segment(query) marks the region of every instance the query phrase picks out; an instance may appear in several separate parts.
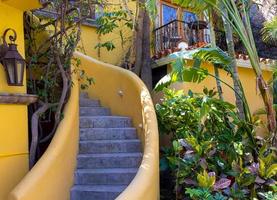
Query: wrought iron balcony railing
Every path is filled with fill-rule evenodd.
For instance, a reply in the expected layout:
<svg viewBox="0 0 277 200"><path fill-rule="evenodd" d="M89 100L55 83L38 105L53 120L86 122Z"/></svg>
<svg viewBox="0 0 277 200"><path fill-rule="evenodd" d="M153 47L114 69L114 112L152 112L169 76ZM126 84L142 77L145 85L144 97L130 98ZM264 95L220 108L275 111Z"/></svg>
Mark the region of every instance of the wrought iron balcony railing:
<svg viewBox="0 0 277 200"><path fill-rule="evenodd" d="M183 21L178 20L174 20L154 30L154 44L155 54L158 54L162 52L167 51L173 52L178 50L178 44L181 42L186 42L189 46L198 45L196 44L210 43L210 39L209 34L205 33L204 29L208 29L208 27L207 22L203 21L196 21L188 23Z"/></svg>

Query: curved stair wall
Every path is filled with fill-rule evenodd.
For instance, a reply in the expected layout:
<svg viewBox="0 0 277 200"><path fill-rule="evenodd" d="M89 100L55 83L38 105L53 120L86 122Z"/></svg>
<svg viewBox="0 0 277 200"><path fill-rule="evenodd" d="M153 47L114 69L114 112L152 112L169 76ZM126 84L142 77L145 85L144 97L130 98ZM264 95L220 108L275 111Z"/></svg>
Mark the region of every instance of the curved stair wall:
<svg viewBox="0 0 277 200"><path fill-rule="evenodd" d="M87 75L95 79L95 84L90 87L88 91L90 97L100 99L103 105L111 108L112 114L123 115L131 117L136 128L143 147L143 160L135 177L125 190L117 198L117 200L155 200L159 199L159 159L158 130L156 117L150 94L145 86L139 78L131 72L118 67L106 64L77 52L75 56L81 59L81 67L85 70ZM9 196L8 200L69 200L70 196L70 190L73 184L74 172L76 165L76 159L78 151L79 135L79 89L75 83L72 89L71 95L64 111L64 118L61 122L53 139L46 152L32 169L14 189ZM74 75L73 80L76 84L78 80Z"/></svg>
<svg viewBox="0 0 277 200"><path fill-rule="evenodd" d="M70 198L70 189L73 184L74 172L76 165L76 158L78 150L79 138L79 91L78 84L75 84L72 89L70 97L64 111L64 118L61 122L52 141L47 150L41 158L28 174L23 179L10 194L8 200L67 200ZM74 83L77 83L77 78L73 76Z"/></svg>
<svg viewBox="0 0 277 200"><path fill-rule="evenodd" d="M117 197L117 200L155 200L159 199L159 145L158 130L155 112L150 95L146 87L140 79L133 73L129 71L97 60L76 51L75 56L81 60L81 68L84 69L87 76L94 78L95 82L87 91L90 97L94 99L99 99L103 105L111 108L112 114L132 117L133 124L137 130L139 139L140 139L143 145L143 160L135 177L128 187Z"/></svg>

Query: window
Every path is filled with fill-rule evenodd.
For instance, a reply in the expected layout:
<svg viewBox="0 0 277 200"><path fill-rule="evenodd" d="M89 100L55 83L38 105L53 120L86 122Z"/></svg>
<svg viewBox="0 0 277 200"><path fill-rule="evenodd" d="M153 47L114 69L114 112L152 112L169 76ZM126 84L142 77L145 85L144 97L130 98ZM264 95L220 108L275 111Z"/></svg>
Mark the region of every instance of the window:
<svg viewBox="0 0 277 200"><path fill-rule="evenodd" d="M169 6L165 4L162 4L162 25L169 23L169 22L174 20L177 19L177 9L173 7Z"/></svg>
<svg viewBox="0 0 277 200"><path fill-rule="evenodd" d="M187 23L194 22L198 20L198 19L196 15L197 14L191 13L193 12L184 11L183 14L183 21Z"/></svg>

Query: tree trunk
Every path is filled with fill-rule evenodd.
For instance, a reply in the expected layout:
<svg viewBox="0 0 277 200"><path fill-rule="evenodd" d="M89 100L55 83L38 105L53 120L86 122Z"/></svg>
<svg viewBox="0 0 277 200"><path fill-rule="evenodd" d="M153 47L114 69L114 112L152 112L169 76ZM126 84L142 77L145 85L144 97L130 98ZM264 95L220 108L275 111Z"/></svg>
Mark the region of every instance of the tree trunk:
<svg viewBox="0 0 277 200"><path fill-rule="evenodd" d="M216 41L213 20L214 22L213 18L212 13L213 15L211 8L209 11L208 9L208 13L210 24L210 31L211 41L211 45L214 49L216 46ZM220 77L218 68L215 66L214 65L214 70L216 79L216 83L219 96L220 99L223 100L223 92L220 80Z"/></svg>
<svg viewBox="0 0 277 200"><path fill-rule="evenodd" d="M233 34L233 30L229 22L226 18L228 18L228 14L226 8L223 7L225 6L221 4L221 8L225 16L226 17L222 17L223 21L224 29L225 30L227 47L229 56L233 57L233 61L231 65L233 83L235 92L236 104L236 105L238 109L240 119L245 119L244 106L243 99L242 101L243 94L242 89L240 86L240 82L237 65L235 51L234 47Z"/></svg>
<svg viewBox="0 0 277 200"><path fill-rule="evenodd" d="M37 110L36 110L32 116L32 120L31 118L32 124L31 122L32 126L31 128L32 136L30 148L29 169L30 167L30 169L35 165L36 161L36 155L38 143L38 137L39 131L38 129L39 125L39 121L40 115L46 111L49 107L49 104L45 104L42 106Z"/></svg>
<svg viewBox="0 0 277 200"><path fill-rule="evenodd" d="M139 76L140 76L141 70L142 62L143 42L143 26L144 20L145 10L140 4L141 0L139 3L139 12L137 21L136 30L135 45L135 61L134 72Z"/></svg>
<svg viewBox="0 0 277 200"><path fill-rule="evenodd" d="M149 16L147 12L146 11L144 16L143 31L143 45L142 61L141 74L141 78L144 82L149 90L152 90L152 71L151 64L150 39L150 20Z"/></svg>
<svg viewBox="0 0 277 200"><path fill-rule="evenodd" d="M151 65L150 60L151 62L150 47L150 18L148 13L145 9L144 2L144 0L140 0L139 5L140 3L139 10L138 19L136 32L135 43L135 62L134 71L142 80L145 83L149 90L152 90L152 72Z"/></svg>
<svg viewBox="0 0 277 200"><path fill-rule="evenodd" d="M257 77L257 81L260 92L264 102L265 106L267 112L268 126L269 131L272 136L272 142L273 146L276 146L277 144L276 131L277 133L276 126L276 114L273 105L273 100L271 95L269 91L269 87L263 78L262 75L258 75Z"/></svg>

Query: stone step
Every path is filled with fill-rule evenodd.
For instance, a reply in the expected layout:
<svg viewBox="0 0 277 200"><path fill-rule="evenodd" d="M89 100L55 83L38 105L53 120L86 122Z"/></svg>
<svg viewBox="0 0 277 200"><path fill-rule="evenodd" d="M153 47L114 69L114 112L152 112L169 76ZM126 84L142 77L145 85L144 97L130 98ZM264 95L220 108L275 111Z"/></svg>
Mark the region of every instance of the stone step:
<svg viewBox="0 0 277 200"><path fill-rule="evenodd" d="M96 153L126 153L141 152L141 147L140 140L136 139L131 139L133 140L106 140L86 141L80 141L79 149L79 153L83 154Z"/></svg>
<svg viewBox="0 0 277 200"><path fill-rule="evenodd" d="M75 184L84 185L128 185L132 180L135 176L137 172L137 168L114 168L110 169L77 169L75 173Z"/></svg>
<svg viewBox="0 0 277 200"><path fill-rule="evenodd" d="M107 116L111 115L110 109L102 107L80 107L80 116Z"/></svg>
<svg viewBox="0 0 277 200"><path fill-rule="evenodd" d="M137 139L136 129L134 128L81 128L80 131L80 140L111 140L132 139Z"/></svg>
<svg viewBox="0 0 277 200"><path fill-rule="evenodd" d="M79 154L78 157L78 163L77 168L81 169L90 168L138 168L141 162L142 158L142 153L110 153L108 154Z"/></svg>
<svg viewBox="0 0 277 200"><path fill-rule="evenodd" d="M89 97L88 93L86 92L81 92L80 94L80 98L84 98L88 99Z"/></svg>
<svg viewBox="0 0 277 200"><path fill-rule="evenodd" d="M116 128L131 127L132 125L131 119L129 117L113 116L81 116L80 119L80 128Z"/></svg>
<svg viewBox="0 0 277 200"><path fill-rule="evenodd" d="M83 98L80 98L79 101L79 105L82 107L100 107L100 102L99 100L95 100Z"/></svg>
<svg viewBox="0 0 277 200"><path fill-rule="evenodd" d="M128 186L126 185L114 185L116 186L110 185L99 185L95 186L91 185L75 185L71 190L71 200L113 200Z"/></svg>

